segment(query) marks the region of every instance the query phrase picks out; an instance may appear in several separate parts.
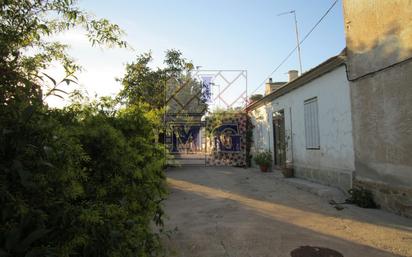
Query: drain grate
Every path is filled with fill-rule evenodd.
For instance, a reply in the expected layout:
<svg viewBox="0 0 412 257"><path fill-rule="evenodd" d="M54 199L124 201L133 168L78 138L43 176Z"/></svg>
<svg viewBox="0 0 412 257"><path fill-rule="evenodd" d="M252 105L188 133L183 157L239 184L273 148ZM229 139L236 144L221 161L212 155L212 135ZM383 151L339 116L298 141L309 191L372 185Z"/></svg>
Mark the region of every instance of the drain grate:
<svg viewBox="0 0 412 257"><path fill-rule="evenodd" d="M334 250L328 248L309 246L301 246L291 252L291 257L344 257L342 254Z"/></svg>

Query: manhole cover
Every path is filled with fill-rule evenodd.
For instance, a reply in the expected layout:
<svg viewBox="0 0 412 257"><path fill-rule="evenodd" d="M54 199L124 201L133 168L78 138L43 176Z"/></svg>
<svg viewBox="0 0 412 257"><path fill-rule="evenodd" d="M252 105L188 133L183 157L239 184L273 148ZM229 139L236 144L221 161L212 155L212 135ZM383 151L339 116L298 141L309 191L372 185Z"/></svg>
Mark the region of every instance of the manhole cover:
<svg viewBox="0 0 412 257"><path fill-rule="evenodd" d="M344 257L342 254L334 250L327 248L320 247L306 246L301 246L291 252L291 257Z"/></svg>

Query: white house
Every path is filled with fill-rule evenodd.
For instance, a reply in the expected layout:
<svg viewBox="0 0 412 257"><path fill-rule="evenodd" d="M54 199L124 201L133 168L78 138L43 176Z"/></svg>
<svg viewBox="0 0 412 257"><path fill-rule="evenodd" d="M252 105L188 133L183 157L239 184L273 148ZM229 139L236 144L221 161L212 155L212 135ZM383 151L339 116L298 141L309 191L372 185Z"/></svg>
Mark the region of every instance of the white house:
<svg viewBox="0 0 412 257"><path fill-rule="evenodd" d="M354 158L350 95L349 83L346 76L345 59L345 54L341 54L327 60L316 67L298 77L294 78L287 83L273 88L267 85L271 92L267 92L263 98L249 105L247 109L255 126L254 131L254 142L252 148L252 153L261 150L270 150L273 154L274 166L282 166L286 161L293 162L295 176L323 184L337 187L345 191L352 187L352 180L354 169Z"/></svg>

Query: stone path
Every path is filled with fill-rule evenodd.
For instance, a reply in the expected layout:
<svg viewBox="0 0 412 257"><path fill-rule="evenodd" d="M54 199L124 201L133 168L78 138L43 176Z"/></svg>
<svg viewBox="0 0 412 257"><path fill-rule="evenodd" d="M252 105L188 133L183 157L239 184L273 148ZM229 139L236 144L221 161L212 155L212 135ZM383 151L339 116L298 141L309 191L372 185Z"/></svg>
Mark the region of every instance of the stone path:
<svg viewBox="0 0 412 257"><path fill-rule="evenodd" d="M274 173L262 173L253 169L222 167L181 167L168 170L167 172L170 195L165 204L165 211L169 218L165 222L166 229L172 231L169 238L163 238L167 256L192 257L212 257L216 256L229 257L290 257L293 250L305 246L324 247L335 251L346 257L412 256L412 220L379 210L366 209L345 205L343 210L339 211L330 206L327 200L298 189L291 185L285 183Z"/></svg>

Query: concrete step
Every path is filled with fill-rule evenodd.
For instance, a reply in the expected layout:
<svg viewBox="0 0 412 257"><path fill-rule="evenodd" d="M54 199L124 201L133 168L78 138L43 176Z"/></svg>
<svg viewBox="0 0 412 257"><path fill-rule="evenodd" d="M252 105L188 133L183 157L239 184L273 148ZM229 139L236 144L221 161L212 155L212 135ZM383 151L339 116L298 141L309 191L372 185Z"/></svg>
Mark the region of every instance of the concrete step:
<svg viewBox="0 0 412 257"><path fill-rule="evenodd" d="M342 202L346 199L348 198L340 189L312 182L307 180L296 178L278 178L280 179L285 183L286 183L295 187L299 189L316 195L326 200L333 200L337 202Z"/></svg>
<svg viewBox="0 0 412 257"><path fill-rule="evenodd" d="M183 166L181 165L188 166L205 166L206 163L204 158L202 159L197 159L194 158L190 159L177 159L169 160L166 162L170 165L175 166Z"/></svg>
<svg viewBox="0 0 412 257"><path fill-rule="evenodd" d="M172 157L177 160L180 159L185 159L189 160L194 159L202 159L204 160L206 156L204 153L190 153L188 154L181 153L177 154L171 154Z"/></svg>

